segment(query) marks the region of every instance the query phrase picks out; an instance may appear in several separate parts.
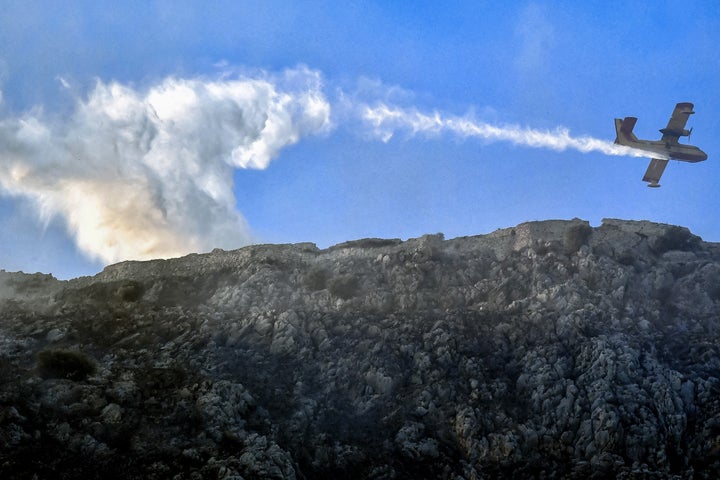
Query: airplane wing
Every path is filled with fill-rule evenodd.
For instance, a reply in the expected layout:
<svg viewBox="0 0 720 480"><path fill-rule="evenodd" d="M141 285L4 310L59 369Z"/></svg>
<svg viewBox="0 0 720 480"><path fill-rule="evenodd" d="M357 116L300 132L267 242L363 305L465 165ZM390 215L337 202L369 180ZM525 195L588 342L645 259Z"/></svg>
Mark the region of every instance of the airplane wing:
<svg viewBox="0 0 720 480"><path fill-rule="evenodd" d="M649 182L648 187L659 187L659 181L669 161L664 159L659 159L653 158L650 163L646 172L643 178L643 181Z"/></svg>
<svg viewBox="0 0 720 480"><path fill-rule="evenodd" d="M686 136L690 133L684 129L690 115L694 113L693 108L693 104L688 102L681 102L676 105L666 128L660 130L663 135L661 141L671 144L677 144L680 136Z"/></svg>

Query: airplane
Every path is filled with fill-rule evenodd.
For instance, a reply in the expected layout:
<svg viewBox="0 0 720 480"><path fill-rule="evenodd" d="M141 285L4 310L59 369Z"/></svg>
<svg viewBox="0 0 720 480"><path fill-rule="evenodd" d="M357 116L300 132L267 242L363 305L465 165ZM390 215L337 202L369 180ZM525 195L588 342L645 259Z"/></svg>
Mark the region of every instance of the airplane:
<svg viewBox="0 0 720 480"><path fill-rule="evenodd" d="M690 114L694 114L692 103L686 102L677 103L666 128L660 129L662 136L659 141L639 140L632 131L637 121L637 117L626 117L622 119L615 119L615 125L617 136L614 143L650 152L654 154L642 181L649 182L647 187L660 188L659 181L670 159L695 163L707 160L707 154L695 146L678 143L679 137L684 136L690 137L692 129L686 131L685 127Z"/></svg>

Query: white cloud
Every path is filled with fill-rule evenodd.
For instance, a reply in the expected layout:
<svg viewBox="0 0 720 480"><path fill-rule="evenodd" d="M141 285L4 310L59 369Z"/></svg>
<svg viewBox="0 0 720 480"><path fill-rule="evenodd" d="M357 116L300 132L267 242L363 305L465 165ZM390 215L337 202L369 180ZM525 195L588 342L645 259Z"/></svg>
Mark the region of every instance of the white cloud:
<svg viewBox="0 0 720 480"><path fill-rule="evenodd" d="M78 102L71 117L62 121L47 118L39 111L0 120L0 191L30 199L43 219L62 216L79 247L90 256L107 262L175 256L216 247L236 247L252 242L252 235L242 215L235 209L232 168L266 168L282 149L304 137L330 129L330 105L323 94L320 74L301 67L276 76L261 74L255 77L219 80L168 78L144 91L117 83L98 82L88 98Z"/></svg>
<svg viewBox="0 0 720 480"><path fill-rule="evenodd" d="M56 79L60 84L63 89L69 90L72 88L70 83L63 77L61 76L57 76Z"/></svg>
<svg viewBox="0 0 720 480"><path fill-rule="evenodd" d="M608 141L586 136L573 137L567 128L560 128L550 131L538 130L511 125L499 126L478 121L469 116L462 117L442 114L438 112L424 113L412 108L405 108L379 103L374 106L365 105L358 107L363 121L375 136L385 142L389 141L397 132L404 132L410 135L421 134L431 136L443 134L453 134L463 138L479 138L490 142L502 141L533 148L546 148L558 151L571 149L583 152L599 152L610 155L618 155L644 157L647 153L614 144Z"/></svg>

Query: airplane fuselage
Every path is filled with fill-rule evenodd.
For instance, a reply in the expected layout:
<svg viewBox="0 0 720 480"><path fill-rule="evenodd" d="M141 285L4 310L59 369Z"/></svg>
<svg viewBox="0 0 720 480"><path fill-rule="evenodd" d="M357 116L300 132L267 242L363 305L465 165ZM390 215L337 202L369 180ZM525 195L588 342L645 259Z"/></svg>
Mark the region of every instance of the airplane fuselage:
<svg viewBox="0 0 720 480"><path fill-rule="evenodd" d="M676 143L677 144L668 144L662 141L657 141L639 140L635 141L623 142L624 145L637 149L655 153L659 156L667 159L671 159L694 163L703 161L707 159L707 154L697 147L692 145Z"/></svg>

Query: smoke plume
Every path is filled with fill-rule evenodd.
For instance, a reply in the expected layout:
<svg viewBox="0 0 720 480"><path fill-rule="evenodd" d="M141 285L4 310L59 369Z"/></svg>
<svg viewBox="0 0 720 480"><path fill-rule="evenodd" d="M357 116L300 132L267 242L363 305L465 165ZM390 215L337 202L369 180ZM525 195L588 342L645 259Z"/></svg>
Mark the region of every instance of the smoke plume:
<svg viewBox="0 0 720 480"><path fill-rule="evenodd" d="M437 113L427 114L411 108L405 108L379 103L374 106L362 105L359 109L362 120L375 136L387 143L397 132L404 132L410 135L439 135L445 133L453 134L463 138L476 138L491 142L496 141L504 141L523 146L535 148L546 148L558 151L573 149L584 153L599 152L609 155L644 157L647 153L588 136L572 137L568 129L560 128L553 131L536 130L512 125L498 126L478 121L470 117L461 117Z"/></svg>
<svg viewBox="0 0 720 480"><path fill-rule="evenodd" d="M87 97L77 101L73 112L66 118L51 117L38 108L26 114L0 119L0 193L29 199L45 223L58 216L65 223L79 248L89 256L104 262L171 257L218 247L233 248L253 242L253 236L242 214L237 209L233 188L233 171L237 168L265 169L283 148L307 136L331 130L331 105L324 93L320 74L303 67L275 75L265 73L233 79L167 78L143 90L119 83L98 81ZM529 147L637 156L646 154L588 136L572 137L566 128L547 131L485 123L468 116L462 117L395 106L388 97L398 95L398 90L372 84L349 96L338 89L334 116L353 130L359 122L375 136L386 142L397 133L431 135L447 134L487 141L504 141Z"/></svg>
<svg viewBox="0 0 720 480"><path fill-rule="evenodd" d="M265 168L281 149L307 136L330 129L330 106L323 93L319 73L300 68L275 76L261 74L254 78L216 80L168 78L144 91L117 83L98 82L87 98L77 102L74 112L66 119L51 118L38 109L18 117L0 119L0 192L30 199L45 222L58 215L65 221L78 246L91 257L107 262L175 256L216 247L236 247L252 242L252 235L242 215L237 211L233 188L233 168Z"/></svg>

